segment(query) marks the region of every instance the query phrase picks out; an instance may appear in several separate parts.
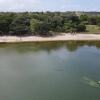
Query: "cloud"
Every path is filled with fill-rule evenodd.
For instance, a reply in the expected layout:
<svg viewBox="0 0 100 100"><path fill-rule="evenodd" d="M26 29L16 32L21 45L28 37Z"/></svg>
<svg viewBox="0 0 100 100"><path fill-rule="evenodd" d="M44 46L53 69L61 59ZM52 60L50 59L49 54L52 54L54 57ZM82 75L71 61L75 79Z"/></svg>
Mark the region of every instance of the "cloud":
<svg viewBox="0 0 100 100"><path fill-rule="evenodd" d="M91 3L91 0L0 0L0 11L9 11L13 12L13 11L17 12L34 11L79 11L77 10L81 11L79 10L84 11L100 11L100 5L99 7L100 1L100 0L93 0Z"/></svg>
<svg viewBox="0 0 100 100"><path fill-rule="evenodd" d="M15 12L22 11L30 11L34 10L34 9L38 4L39 6L40 1L38 0L0 0L0 11L17 11Z"/></svg>
<svg viewBox="0 0 100 100"><path fill-rule="evenodd" d="M21 12L26 11L42 11L51 10L52 11L59 10L62 5L63 7L63 3L65 5L67 1L71 1L69 0L0 0L0 11L6 11L4 12L9 11Z"/></svg>

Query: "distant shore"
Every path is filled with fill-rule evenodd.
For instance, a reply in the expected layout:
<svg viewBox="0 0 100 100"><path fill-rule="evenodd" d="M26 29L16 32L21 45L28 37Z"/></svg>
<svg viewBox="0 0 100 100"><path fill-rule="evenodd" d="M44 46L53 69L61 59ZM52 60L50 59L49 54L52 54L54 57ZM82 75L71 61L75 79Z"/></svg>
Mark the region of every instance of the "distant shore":
<svg viewBox="0 0 100 100"><path fill-rule="evenodd" d="M93 41L91 40L100 41L100 34L73 34L67 33L69 34L62 33L62 35L52 36L54 37L50 36L52 37L47 37L33 36L20 37L16 36L0 36L0 43L13 43L28 42L38 42L53 41L71 41L69 40L76 41L84 41L88 40Z"/></svg>

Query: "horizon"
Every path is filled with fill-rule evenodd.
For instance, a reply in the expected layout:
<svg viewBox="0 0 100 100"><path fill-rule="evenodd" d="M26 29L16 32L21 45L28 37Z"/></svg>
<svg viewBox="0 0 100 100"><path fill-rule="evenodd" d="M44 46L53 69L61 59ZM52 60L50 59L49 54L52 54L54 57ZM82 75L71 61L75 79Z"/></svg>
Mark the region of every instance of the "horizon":
<svg viewBox="0 0 100 100"><path fill-rule="evenodd" d="M89 12L100 12L100 5L99 7L100 1L96 0L93 0L92 2L89 0L83 0L85 1L81 0L27 0L29 1L25 0L6 0L8 1L4 0L0 0L0 12L48 12L46 11L55 12L65 12L67 11L74 12L72 11L76 12L74 11Z"/></svg>
<svg viewBox="0 0 100 100"><path fill-rule="evenodd" d="M74 12L78 12L82 13L80 12L85 13L100 13L100 11L18 11L20 12L14 11L0 11L0 13L37 13L35 12L42 13L40 12L47 13L47 12L54 13L58 12L61 13L65 13L69 12L74 13Z"/></svg>

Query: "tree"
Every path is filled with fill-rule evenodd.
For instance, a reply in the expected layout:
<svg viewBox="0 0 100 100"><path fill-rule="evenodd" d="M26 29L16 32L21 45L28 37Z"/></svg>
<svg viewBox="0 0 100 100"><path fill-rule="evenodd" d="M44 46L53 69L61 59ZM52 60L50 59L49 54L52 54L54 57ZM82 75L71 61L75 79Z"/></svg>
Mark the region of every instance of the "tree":
<svg viewBox="0 0 100 100"><path fill-rule="evenodd" d="M77 32L82 32L86 31L86 27L85 24L81 23L77 25Z"/></svg>
<svg viewBox="0 0 100 100"><path fill-rule="evenodd" d="M30 30L32 33L32 34L36 35L36 30L40 22L36 19L31 19L30 22Z"/></svg>
<svg viewBox="0 0 100 100"><path fill-rule="evenodd" d="M12 13L2 13L4 14L0 14L0 30L2 34L8 34L9 32L9 26L11 23L14 17L14 14Z"/></svg>
<svg viewBox="0 0 100 100"><path fill-rule="evenodd" d="M50 27L49 23L45 22L39 22L37 25L37 27L35 27L35 32L40 35L45 36L50 36L51 35L50 32Z"/></svg>
<svg viewBox="0 0 100 100"><path fill-rule="evenodd" d="M85 25L88 23L93 24L100 25L100 17L95 16L91 16L87 15L77 16L75 12L27 12L23 13L0 13L0 34L8 35L10 33L12 35L27 35L25 34L30 35L30 34L39 35L43 35L47 36L51 35L51 32L57 33L58 34L60 32L76 32L85 31ZM87 23L85 22L86 20L87 22Z"/></svg>
<svg viewBox="0 0 100 100"><path fill-rule="evenodd" d="M99 25L100 27L100 16L97 16L96 19L98 27Z"/></svg>
<svg viewBox="0 0 100 100"><path fill-rule="evenodd" d="M30 26L29 20L25 18L22 16L17 16L12 22L10 25L10 31L15 34L18 35L24 35L28 33L29 33L29 24Z"/></svg>
<svg viewBox="0 0 100 100"><path fill-rule="evenodd" d="M50 25L51 23L51 27L52 29L50 30L57 32L61 32L63 27L63 21L62 17L58 16L53 16L55 17L51 18Z"/></svg>
<svg viewBox="0 0 100 100"><path fill-rule="evenodd" d="M89 16L88 21L90 25L96 25L97 24L96 17L94 16Z"/></svg>
<svg viewBox="0 0 100 100"><path fill-rule="evenodd" d="M90 23L88 21L89 17L85 14L84 14L80 16L80 20L83 24L88 25Z"/></svg>

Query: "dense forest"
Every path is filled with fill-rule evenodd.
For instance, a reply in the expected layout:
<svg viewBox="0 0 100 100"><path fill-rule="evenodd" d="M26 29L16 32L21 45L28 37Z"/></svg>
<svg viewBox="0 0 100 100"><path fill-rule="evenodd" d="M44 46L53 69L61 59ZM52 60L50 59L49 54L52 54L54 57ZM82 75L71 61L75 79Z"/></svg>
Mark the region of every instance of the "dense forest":
<svg viewBox="0 0 100 100"><path fill-rule="evenodd" d="M72 33L79 32L85 32L87 31L86 28L87 25L95 25L99 27L100 27L100 13L92 12L27 12L21 13L5 12L7 13L1 12L0 15L0 35L16 35L20 36L29 35L34 35L49 36L58 34L62 32L68 33L68 32Z"/></svg>

